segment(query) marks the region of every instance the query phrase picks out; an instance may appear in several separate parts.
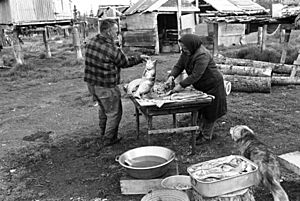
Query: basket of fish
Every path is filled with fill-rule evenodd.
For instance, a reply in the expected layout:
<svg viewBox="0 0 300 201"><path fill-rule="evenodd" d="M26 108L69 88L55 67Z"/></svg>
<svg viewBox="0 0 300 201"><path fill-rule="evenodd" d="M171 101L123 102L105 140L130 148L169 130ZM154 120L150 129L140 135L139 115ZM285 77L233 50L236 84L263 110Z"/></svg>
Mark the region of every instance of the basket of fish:
<svg viewBox="0 0 300 201"><path fill-rule="evenodd" d="M235 155L228 156L199 163L188 167L187 170L191 177L191 182L193 189L203 196L206 197L214 197L229 193L250 187L257 184L258 182L257 176L258 172L258 168L256 164L246 158L242 156Z"/></svg>

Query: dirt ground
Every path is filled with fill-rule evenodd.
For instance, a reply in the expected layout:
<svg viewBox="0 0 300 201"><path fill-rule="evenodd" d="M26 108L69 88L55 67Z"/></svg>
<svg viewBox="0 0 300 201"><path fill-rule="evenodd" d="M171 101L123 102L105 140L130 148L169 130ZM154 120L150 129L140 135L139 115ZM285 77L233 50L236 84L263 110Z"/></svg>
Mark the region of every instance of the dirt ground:
<svg viewBox="0 0 300 201"><path fill-rule="evenodd" d="M125 171L114 158L130 149L146 145L146 124L145 119L141 117L141 139L136 139L135 126L134 107L131 101L123 93L123 117L120 127L120 136L124 136L122 142L113 146L104 148L95 143L90 143L87 139L97 135L98 129L97 107L94 107L83 79L83 63L75 60L70 41L58 40L53 40L51 45L53 58L48 59L43 56L44 47L40 39L25 41L25 57L27 65L21 69L1 70L0 75L0 157L0 201L57 201L78 200L85 201L106 199L110 201L139 201L144 195L122 195L120 188L120 178L126 175ZM260 139L269 146L277 154L281 154L299 150L300 138L300 86L273 86L270 94L254 93L240 93L232 92L228 97L228 114L221 118L215 129L216 139L209 144L197 147L195 155L189 155L190 151L189 143L190 133L156 135L151 137L152 144L167 147L175 151L179 161L179 174L187 174L186 168L193 164L220 157L238 153L233 142L228 135L230 127L239 124L246 124L255 131ZM300 201L300 176L282 168L282 185L292 201ZM167 72L177 60L179 54L165 54L153 57L158 59L158 68L157 81L164 80ZM120 87L131 80L140 77L144 65L122 70L122 83ZM272 201L272 196L262 186L255 188L255 197L257 201ZM171 126L172 122L171 116L154 117L154 128L162 128ZM0 56L8 54L9 49L0 52Z"/></svg>

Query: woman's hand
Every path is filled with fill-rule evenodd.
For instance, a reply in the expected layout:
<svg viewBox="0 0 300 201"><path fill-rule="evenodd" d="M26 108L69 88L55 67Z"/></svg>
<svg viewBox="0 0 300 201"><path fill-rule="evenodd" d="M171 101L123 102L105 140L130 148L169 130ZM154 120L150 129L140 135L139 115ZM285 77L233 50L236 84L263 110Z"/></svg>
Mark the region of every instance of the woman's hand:
<svg viewBox="0 0 300 201"><path fill-rule="evenodd" d="M174 78L175 80L174 76L169 76L166 82L164 82L164 87L166 90L173 89L175 85Z"/></svg>
<svg viewBox="0 0 300 201"><path fill-rule="evenodd" d="M177 93L182 91L185 89L179 84L178 84L173 88L172 93Z"/></svg>

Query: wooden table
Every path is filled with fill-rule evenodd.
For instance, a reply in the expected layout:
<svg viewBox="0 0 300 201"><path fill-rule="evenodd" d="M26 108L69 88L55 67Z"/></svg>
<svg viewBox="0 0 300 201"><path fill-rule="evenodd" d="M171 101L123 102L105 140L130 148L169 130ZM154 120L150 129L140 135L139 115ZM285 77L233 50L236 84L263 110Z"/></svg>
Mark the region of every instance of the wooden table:
<svg viewBox="0 0 300 201"><path fill-rule="evenodd" d="M148 144L150 144L150 135L154 134L169 133L174 133L187 131L191 131L192 135L191 145L192 147L192 154L196 153L195 152L195 133L199 131L200 128L197 123L198 115L198 111L204 107L209 105L213 102L214 96L208 96L205 98L188 100L184 100L169 102L164 103L160 108L154 104L142 104L142 100L137 99L131 96L130 95L130 100L134 103L135 107L136 122L136 126L137 136L139 136L139 131L140 123L139 116L140 112L145 116L147 123L147 136ZM153 129L152 121L154 116L167 115L173 114L173 128L163 129ZM176 113L191 113L192 120L191 121L191 126L183 127L177 127L176 120Z"/></svg>

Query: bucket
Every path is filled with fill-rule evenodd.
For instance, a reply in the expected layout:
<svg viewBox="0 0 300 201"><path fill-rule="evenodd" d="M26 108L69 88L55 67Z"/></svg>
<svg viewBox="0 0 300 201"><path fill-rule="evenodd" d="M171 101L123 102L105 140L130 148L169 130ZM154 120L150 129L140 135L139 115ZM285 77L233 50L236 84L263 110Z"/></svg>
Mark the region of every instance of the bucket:
<svg viewBox="0 0 300 201"><path fill-rule="evenodd" d="M171 176L167 177L161 181L161 186L164 188L169 189L173 189L182 191L186 193L191 201L193 200L193 197L191 180L190 176L186 175L173 175L175 176Z"/></svg>

